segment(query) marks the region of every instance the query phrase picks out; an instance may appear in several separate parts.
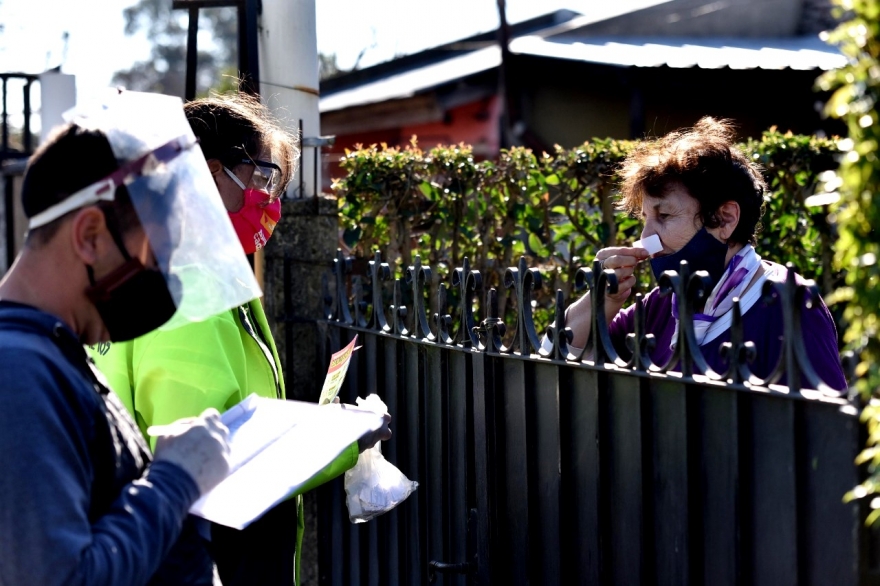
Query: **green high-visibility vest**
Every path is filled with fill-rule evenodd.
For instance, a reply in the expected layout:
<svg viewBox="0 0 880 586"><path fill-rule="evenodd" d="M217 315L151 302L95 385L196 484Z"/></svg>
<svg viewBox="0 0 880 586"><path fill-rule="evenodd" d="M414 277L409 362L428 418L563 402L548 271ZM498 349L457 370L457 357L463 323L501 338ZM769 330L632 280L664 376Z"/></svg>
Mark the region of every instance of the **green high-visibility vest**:
<svg viewBox="0 0 880 586"><path fill-rule="evenodd" d="M222 413L253 393L263 397L285 398L284 381L276 348L260 300L254 301L204 321L185 325L168 331L156 330L132 341L98 345L89 349L97 366L105 375L111 387L131 413L145 437L147 427L169 423L184 417L196 416L212 406ZM299 512L296 551L296 583L299 584L300 552L304 527L301 494L338 476L356 464L359 452L355 441L336 459L297 492ZM155 447L155 438L148 438L151 447Z"/></svg>

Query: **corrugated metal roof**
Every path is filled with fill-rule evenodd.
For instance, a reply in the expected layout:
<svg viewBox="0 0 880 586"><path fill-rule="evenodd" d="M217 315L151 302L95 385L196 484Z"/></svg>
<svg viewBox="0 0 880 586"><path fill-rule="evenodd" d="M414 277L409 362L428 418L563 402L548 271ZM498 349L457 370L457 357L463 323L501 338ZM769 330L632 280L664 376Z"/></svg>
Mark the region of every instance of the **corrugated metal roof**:
<svg viewBox="0 0 880 586"><path fill-rule="evenodd" d="M538 36L528 36L511 40L510 48L513 53L621 66L644 67L666 66L676 68L695 67L709 69L728 67L732 69L786 69L806 70L817 69L828 70L842 67L847 60L836 48L825 43L818 36L768 39L730 38L649 38L631 37L561 39L547 40Z"/></svg>
<svg viewBox="0 0 880 586"><path fill-rule="evenodd" d="M584 6L572 6L572 11L579 15L563 23L559 24L540 33L544 37L562 34L590 25L665 4L670 4L674 0L616 0L612 2L592 2L586 11Z"/></svg>
<svg viewBox="0 0 880 586"><path fill-rule="evenodd" d="M394 99L410 97L417 92L494 68L499 66L501 61L499 46L491 46L464 55L453 57L444 61L397 74L350 89L337 92L320 99L319 109L322 113Z"/></svg>
<svg viewBox="0 0 880 586"><path fill-rule="evenodd" d="M512 39L510 46L512 53L630 67L660 67L717 69L727 67L733 69L764 69L827 70L842 67L847 59L834 47L827 44L817 37L762 39L732 38L650 38L630 37L560 39L556 37L551 41L538 36L529 36ZM410 97L419 92L500 66L501 55L498 46L491 46L433 64L396 74L322 97L319 104L320 112L327 112L389 100Z"/></svg>

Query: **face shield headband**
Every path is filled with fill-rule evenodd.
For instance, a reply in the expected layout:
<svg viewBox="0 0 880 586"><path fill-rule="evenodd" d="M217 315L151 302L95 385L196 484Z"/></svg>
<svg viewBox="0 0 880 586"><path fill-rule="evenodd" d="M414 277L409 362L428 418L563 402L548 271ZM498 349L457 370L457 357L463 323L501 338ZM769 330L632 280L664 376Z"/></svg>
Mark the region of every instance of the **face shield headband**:
<svg viewBox="0 0 880 586"><path fill-rule="evenodd" d="M30 218L28 228L35 229L45 225L75 210L104 201L114 201L117 187L131 183L136 178L154 171L161 165L169 163L184 151L193 147L197 142L187 141L185 135L174 139L152 151L124 165L106 177L84 188L65 199Z"/></svg>

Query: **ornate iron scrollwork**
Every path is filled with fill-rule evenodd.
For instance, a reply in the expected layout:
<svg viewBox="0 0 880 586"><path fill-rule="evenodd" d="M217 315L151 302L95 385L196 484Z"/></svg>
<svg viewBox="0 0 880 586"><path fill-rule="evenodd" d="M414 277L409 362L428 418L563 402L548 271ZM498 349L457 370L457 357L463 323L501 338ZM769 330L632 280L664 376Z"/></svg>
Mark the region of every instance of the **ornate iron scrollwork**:
<svg viewBox="0 0 880 586"><path fill-rule="evenodd" d="M721 344L721 356L729 362L728 370L721 376L733 384L740 384L744 382L756 383L760 381L751 372L748 365L756 358L756 348L754 342L744 340L743 323L739 299L734 297L733 302L730 341Z"/></svg>
<svg viewBox="0 0 880 586"><path fill-rule="evenodd" d="M514 290L517 306L517 319L515 336L510 346L501 350L506 353L517 353L521 355L530 355L533 349L537 351L541 348L541 343L535 326L531 303L532 291L539 290L543 284L540 272L536 269L528 267L525 257L521 257L517 267L511 267L506 270L504 278L505 288Z"/></svg>
<svg viewBox="0 0 880 586"><path fill-rule="evenodd" d="M479 271L471 270L469 260L465 257L463 263L463 267L455 269L452 274L452 285L459 288L459 312L460 326L457 333L456 342L466 347L481 348L479 337L474 329L476 325L473 309L473 300L482 288L482 276Z"/></svg>
<svg viewBox="0 0 880 586"><path fill-rule="evenodd" d="M484 333L486 338L486 343L482 347L489 353L509 352L509 349L504 347L503 342L503 338L506 332L506 326L503 321L498 315L497 290L491 287L487 293L487 317L483 320L474 329L474 334Z"/></svg>
<svg viewBox="0 0 880 586"><path fill-rule="evenodd" d="M657 372L661 370L658 366L654 365L650 357L651 353L656 347L656 339L653 333L647 332L645 325L645 312L643 298L645 297L639 292L635 297L635 301L636 307L634 317L634 332L627 335L626 342L629 349L632 353L632 357L629 364L636 371L646 371Z"/></svg>
<svg viewBox="0 0 880 586"><path fill-rule="evenodd" d="M576 355L570 353L569 346L573 338L573 333L571 329L565 326L565 302L563 292L557 288L553 323L548 328L546 334L552 346L552 350L538 349L538 353L544 357L551 357L557 360L579 360L584 351L584 348Z"/></svg>
<svg viewBox="0 0 880 586"><path fill-rule="evenodd" d="M810 311L819 294L813 281L798 282L790 264L785 282L766 281L762 290L765 301L781 303L784 323L783 345L780 359L770 375L761 380L749 368L756 355L755 343L745 339L740 301L734 298L729 340L721 345L722 358L728 363L724 373L714 372L706 361L694 329L695 314L702 308L710 288L709 275L703 271L691 273L686 262L682 262L678 271L665 271L658 281L658 296L671 295L678 328L670 358L665 364L655 364L652 358L657 342L654 332L647 332L644 298L640 293L635 296L634 331L625 338L631 355L627 361L621 357L611 338L604 308L607 294L617 293L617 280L613 269L604 270L599 260L576 271L575 290L586 289L591 298L591 329L585 349L572 350L573 331L565 325L565 301L562 291L557 289L553 323L546 330L547 339L543 347L535 324L531 301L533 293L542 287L541 272L528 266L525 257L504 273L504 288L514 294L517 304L515 329L509 346L503 345L507 328L498 310L498 292L494 287L487 291L482 310L485 318L477 322L475 304L482 289L482 274L471 268L468 259L452 272L451 285L457 289L457 308L449 308L447 285L438 284L437 312L430 314L425 290L432 281L432 271L418 258L405 271L405 278L394 280L389 322L383 300L383 282L392 279L391 269L377 251L369 263L370 295L366 296L363 278L357 274L350 277L353 263L338 250L333 266L335 296L326 275L322 280L324 313L327 319L387 334L416 338L426 342L470 348L491 353L529 355L560 361L580 361L588 352L595 365L613 364L617 368L662 374L674 369L687 379L699 373L713 380L724 380L730 384L768 387L787 377L788 386L799 389L801 384L836 397L840 395L823 382L812 365L805 346L802 320L804 311ZM411 308L404 306L404 292L413 296ZM346 290L350 280L352 295Z"/></svg>
<svg viewBox="0 0 880 586"><path fill-rule="evenodd" d="M340 248L338 249L334 265L335 285L336 293L333 303L334 303L333 314L336 320L347 325L353 325L354 321L350 313L348 302L348 296L346 284L347 276L351 271L352 265L351 258L346 258Z"/></svg>
<svg viewBox="0 0 880 586"><path fill-rule="evenodd" d="M605 302L606 290L613 294L618 292L617 277L612 269L603 269L601 261L595 260L592 269L584 267L580 268L576 274L576 288L581 289L588 287L591 298L591 326L587 349L592 349L594 360L596 364L612 363L621 368L626 368L629 364L620 357L611 340L608 329L608 325L605 313Z"/></svg>
<svg viewBox="0 0 880 586"><path fill-rule="evenodd" d="M436 339L443 344L450 345L454 344L454 339L451 332L452 324L452 316L444 311L448 310L447 291L445 284L440 283L438 293L438 312L433 314L432 319L437 329Z"/></svg>
<svg viewBox="0 0 880 586"><path fill-rule="evenodd" d="M407 284L411 287L413 302L413 322L412 335L416 337L434 341L435 337L429 326L424 292L426 284L431 282L432 278L432 273L430 267L423 267L421 263L421 259L418 254L415 259L414 265L407 267L405 279Z"/></svg>
<svg viewBox="0 0 880 586"><path fill-rule="evenodd" d="M683 377L691 378L696 371L714 380L719 380L723 377L712 370L706 361L696 337L694 322L695 308L701 307L712 288L710 276L706 271L691 272L687 262L681 261L678 273L674 271L665 271L657 282L662 295L673 294L673 309L678 315L678 329L674 351L668 363L659 369L665 373L677 366Z"/></svg>
<svg viewBox="0 0 880 586"><path fill-rule="evenodd" d="M354 319L354 323L359 327L366 328L369 324L366 316L366 312L368 304L364 297L364 293L363 280L361 275L354 275L352 278Z"/></svg>
<svg viewBox="0 0 880 586"><path fill-rule="evenodd" d="M403 336L409 336L410 332L406 325L407 311L407 307L402 302L402 296L403 280L398 278L394 280L393 299L392 306L390 307L392 320L391 331L395 334Z"/></svg>
<svg viewBox="0 0 880 586"><path fill-rule="evenodd" d="M372 288L372 312L368 328L375 330L388 333L391 329L388 324L385 313L383 297L382 282L391 279L391 271L389 265L381 261L381 254L377 250L374 255L374 260L369 261L369 269Z"/></svg>

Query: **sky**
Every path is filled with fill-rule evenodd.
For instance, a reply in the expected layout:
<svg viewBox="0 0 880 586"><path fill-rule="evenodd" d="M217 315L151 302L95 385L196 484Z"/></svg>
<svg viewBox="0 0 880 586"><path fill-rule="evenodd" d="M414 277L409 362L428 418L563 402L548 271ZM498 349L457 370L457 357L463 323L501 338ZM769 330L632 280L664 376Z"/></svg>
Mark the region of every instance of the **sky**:
<svg viewBox="0 0 880 586"><path fill-rule="evenodd" d="M75 74L79 99L110 86L113 73L149 56L150 45L143 36L125 36L123 10L137 0L0 0L0 72L40 73L61 64L61 72ZM344 69L352 67L363 52L359 65L363 67L476 33L495 29L498 23L497 0L446 0L442 2L423 0L315 0L319 52L336 54L338 65ZM593 3L606 0L507 0L508 21L512 23L563 7L584 11ZM10 86L11 109L18 97L18 90ZM38 108L39 91L31 99Z"/></svg>
<svg viewBox="0 0 880 586"><path fill-rule="evenodd" d="M344 69L352 67L361 51L365 51L359 66L367 66L391 59L396 55L406 54L478 33L496 29L499 21L496 0L445 0L441 2L421 0L317 0L317 31L319 52L336 53L339 66ZM568 8L582 12L589 9L589 5L608 0L507 0L507 20L513 23L562 8Z"/></svg>

